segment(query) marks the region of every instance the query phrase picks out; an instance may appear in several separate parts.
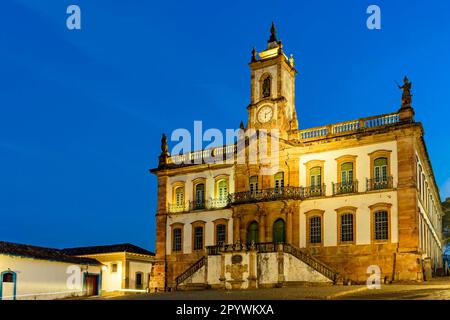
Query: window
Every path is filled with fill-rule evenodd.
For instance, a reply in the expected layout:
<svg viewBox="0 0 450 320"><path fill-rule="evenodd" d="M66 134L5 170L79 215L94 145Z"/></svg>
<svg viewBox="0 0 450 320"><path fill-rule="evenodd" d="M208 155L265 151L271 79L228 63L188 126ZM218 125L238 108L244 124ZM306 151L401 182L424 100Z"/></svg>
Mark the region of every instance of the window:
<svg viewBox="0 0 450 320"><path fill-rule="evenodd" d="M388 230L389 222L388 212L386 211L376 211L374 214L374 239L377 240L388 240L389 238Z"/></svg>
<svg viewBox="0 0 450 320"><path fill-rule="evenodd" d="M180 252L182 249L182 229L180 228L174 228L173 231L173 251L176 252Z"/></svg>
<svg viewBox="0 0 450 320"><path fill-rule="evenodd" d="M118 265L117 263L113 263L112 265L111 263L111 271L112 273L116 273L118 269Z"/></svg>
<svg viewBox="0 0 450 320"><path fill-rule="evenodd" d="M253 222L249 224L247 234L247 243L253 243L251 242L258 243L259 241L259 226L258 222L254 221Z"/></svg>
<svg viewBox="0 0 450 320"><path fill-rule="evenodd" d="M140 272L136 272L136 281L135 279L136 284L135 285L136 289L142 289L143 285L143 274Z"/></svg>
<svg viewBox="0 0 450 320"><path fill-rule="evenodd" d="M310 243L313 244L320 244L322 241L321 233L322 229L321 222L321 217L319 216L314 216L309 219L309 227Z"/></svg>
<svg viewBox="0 0 450 320"><path fill-rule="evenodd" d="M388 172L387 171L387 158L383 157L381 158L377 158L374 162L374 177L376 182L385 181L387 181Z"/></svg>
<svg viewBox="0 0 450 320"><path fill-rule="evenodd" d="M345 213L340 216L341 217L340 230L340 241L343 242L353 242L354 240L354 217L353 213Z"/></svg>
<svg viewBox="0 0 450 320"><path fill-rule="evenodd" d="M284 243L285 241L285 224L284 220L280 219L279 219L275 221L273 225L273 242L278 243Z"/></svg>
<svg viewBox="0 0 450 320"><path fill-rule="evenodd" d="M352 185L354 180L353 163L351 162L346 162L341 165L341 181L342 185Z"/></svg>
<svg viewBox="0 0 450 320"><path fill-rule="evenodd" d="M274 178L275 186L275 191L277 192L281 190L282 191L284 187L284 172L280 172L276 174L275 174Z"/></svg>
<svg viewBox="0 0 450 320"><path fill-rule="evenodd" d="M14 278L13 273L9 272L5 273L4 272L2 282L5 283L5 282L8 283L12 283L14 282Z"/></svg>
<svg viewBox="0 0 450 320"><path fill-rule="evenodd" d="M203 248L203 230L204 230L202 226L198 226L194 228L194 250L202 250Z"/></svg>
<svg viewBox="0 0 450 320"><path fill-rule="evenodd" d="M313 187L320 186L322 182L321 171L321 167L312 167L314 168L310 169L310 186Z"/></svg>
<svg viewBox="0 0 450 320"><path fill-rule="evenodd" d="M271 78L272 77L268 76L263 80L262 91L263 98L270 97L271 95Z"/></svg>
<svg viewBox="0 0 450 320"><path fill-rule="evenodd" d="M393 179L390 172L390 158L391 150L379 150L369 154L371 163L371 179L368 185L368 191L384 189L388 189L393 187Z"/></svg>
<svg viewBox="0 0 450 320"><path fill-rule="evenodd" d="M217 194L218 206L222 207L227 205L228 203L228 181L223 179L224 180L219 180L217 183Z"/></svg>
<svg viewBox="0 0 450 320"><path fill-rule="evenodd" d="M175 190L175 203L177 207L184 207L185 202L184 201L184 187L177 187Z"/></svg>
<svg viewBox="0 0 450 320"><path fill-rule="evenodd" d="M256 193L258 190L258 176L254 176L250 177L249 181L250 191L252 193Z"/></svg>
<svg viewBox="0 0 450 320"><path fill-rule="evenodd" d="M205 184L201 183L200 183L195 186L195 209L203 209L205 206L205 202L204 198L205 192Z"/></svg>
<svg viewBox="0 0 450 320"><path fill-rule="evenodd" d="M221 245L225 243L226 241L226 225L224 224L217 224L216 227L216 243L217 245Z"/></svg>

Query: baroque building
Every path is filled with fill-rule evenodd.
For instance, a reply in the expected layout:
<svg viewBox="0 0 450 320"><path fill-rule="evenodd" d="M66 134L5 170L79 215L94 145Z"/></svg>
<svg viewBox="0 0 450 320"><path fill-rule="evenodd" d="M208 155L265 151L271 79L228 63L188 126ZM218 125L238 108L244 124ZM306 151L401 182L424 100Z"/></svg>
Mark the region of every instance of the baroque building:
<svg viewBox="0 0 450 320"><path fill-rule="evenodd" d="M293 56L286 56L273 24L266 49L259 53L253 48L250 64L251 90L247 124L240 123L245 137L234 143L215 148L174 155L169 154L166 139L164 135L158 168L150 170L158 179L158 199L156 217L156 259L152 274L151 289L158 290L204 287L238 289L286 285L290 282L366 282L371 272L379 272L382 281L423 280L431 276L432 271L442 267L442 207L432 168L423 137L424 133L421 123L414 120L414 112L411 102L411 84L405 76L401 106L396 112L306 129L299 129L295 104L295 84L296 72ZM266 135L270 152L262 152L261 146L252 150L251 139L261 140L263 130L279 133ZM271 151L277 136L278 150ZM260 156L256 162L250 160L255 154Z"/></svg>

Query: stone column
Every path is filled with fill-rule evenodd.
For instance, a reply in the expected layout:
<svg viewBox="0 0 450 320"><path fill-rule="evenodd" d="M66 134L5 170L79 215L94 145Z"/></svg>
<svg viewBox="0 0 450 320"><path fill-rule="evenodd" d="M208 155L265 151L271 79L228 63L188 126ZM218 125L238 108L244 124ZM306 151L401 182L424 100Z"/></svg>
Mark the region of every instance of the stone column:
<svg viewBox="0 0 450 320"><path fill-rule="evenodd" d="M293 221L292 215L293 215L292 209L288 209L286 215L286 242L290 244L293 242L292 239Z"/></svg>
<svg viewBox="0 0 450 320"><path fill-rule="evenodd" d="M233 236L233 243L234 243L239 239L240 241L240 224L241 220L239 216L235 215L233 218L233 225L234 229Z"/></svg>
<svg viewBox="0 0 450 320"><path fill-rule="evenodd" d="M249 289L253 289L257 288L257 268L256 263L257 265L257 260L256 251L254 247L252 247L249 252L249 270L248 283L248 287Z"/></svg>
<svg viewBox="0 0 450 320"><path fill-rule="evenodd" d="M266 242L265 230L266 222L266 216L265 214L261 214L260 216L259 227L259 242L261 243Z"/></svg>

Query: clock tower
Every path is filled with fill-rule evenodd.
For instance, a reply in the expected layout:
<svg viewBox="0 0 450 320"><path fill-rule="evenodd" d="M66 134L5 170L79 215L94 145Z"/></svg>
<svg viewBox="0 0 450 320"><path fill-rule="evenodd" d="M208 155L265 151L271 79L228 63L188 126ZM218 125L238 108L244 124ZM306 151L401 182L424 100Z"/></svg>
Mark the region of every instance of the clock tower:
<svg viewBox="0 0 450 320"><path fill-rule="evenodd" d="M277 40L275 27L272 22L271 34L267 44L267 48L263 51L258 53L253 48L251 61L249 65L251 72L251 101L248 110L249 115L248 119L247 128L258 129L280 129L280 137L287 139L288 131L298 129L298 124L295 106L295 77L297 72L294 67L294 60L292 54L289 59L283 51L283 46L281 40Z"/></svg>

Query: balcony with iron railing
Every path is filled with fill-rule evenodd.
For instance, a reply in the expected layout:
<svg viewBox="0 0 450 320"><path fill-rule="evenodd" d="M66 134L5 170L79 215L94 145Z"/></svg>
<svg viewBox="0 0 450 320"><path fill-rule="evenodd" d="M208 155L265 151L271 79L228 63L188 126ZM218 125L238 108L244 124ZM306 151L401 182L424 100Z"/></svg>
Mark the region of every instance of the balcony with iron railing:
<svg viewBox="0 0 450 320"><path fill-rule="evenodd" d="M372 191L389 189L393 189L393 179L392 175L387 177L383 177L372 179L367 179L366 182L366 191Z"/></svg>
<svg viewBox="0 0 450 320"><path fill-rule="evenodd" d="M294 187L290 186L275 188L264 189L253 191L246 191L233 193L229 195L229 202L232 204L242 204L247 203L267 201L288 200L301 200L312 197L321 197L325 196L326 187L324 184L322 185L306 187Z"/></svg>
<svg viewBox="0 0 450 320"><path fill-rule="evenodd" d="M229 202L228 198L220 198L216 199L209 199L202 201L189 201L182 204L174 204L168 203L168 212L173 213L183 213L196 211L207 210L213 210L225 208L229 206Z"/></svg>
<svg viewBox="0 0 450 320"><path fill-rule="evenodd" d="M356 181L341 182L339 183L333 183L333 195L339 195L346 194L357 193L358 191L358 181L354 180Z"/></svg>
<svg viewBox="0 0 450 320"><path fill-rule="evenodd" d="M181 213L205 210L212 210L226 208L232 205L283 200L305 200L310 198L326 196L326 185L322 184L306 187L296 187L288 186L276 188L271 188L252 191L245 191L228 194L228 198L214 199L209 199L205 201L190 201L183 204L168 204L168 211L171 213ZM366 191L379 191L393 189L393 176L383 178L366 180ZM332 196L338 195L354 194L359 192L357 180L349 182L333 183Z"/></svg>

